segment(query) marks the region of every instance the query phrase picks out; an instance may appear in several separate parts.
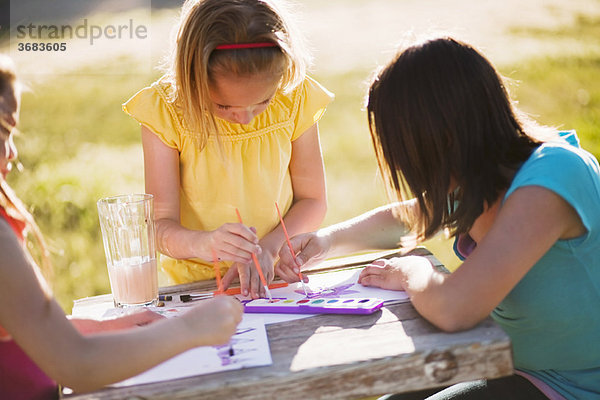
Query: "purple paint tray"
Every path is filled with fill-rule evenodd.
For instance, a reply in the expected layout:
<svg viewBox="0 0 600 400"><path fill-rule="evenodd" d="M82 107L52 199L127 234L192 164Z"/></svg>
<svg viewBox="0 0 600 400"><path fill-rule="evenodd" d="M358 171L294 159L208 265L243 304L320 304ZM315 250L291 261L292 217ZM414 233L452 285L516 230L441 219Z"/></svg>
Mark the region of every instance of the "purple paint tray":
<svg viewBox="0 0 600 400"><path fill-rule="evenodd" d="M279 313L302 314L370 314L378 310L383 306L384 300L377 298L358 298L354 299L350 298L308 298L297 300L281 298L274 298L272 302L268 299L262 298L244 302L245 313Z"/></svg>

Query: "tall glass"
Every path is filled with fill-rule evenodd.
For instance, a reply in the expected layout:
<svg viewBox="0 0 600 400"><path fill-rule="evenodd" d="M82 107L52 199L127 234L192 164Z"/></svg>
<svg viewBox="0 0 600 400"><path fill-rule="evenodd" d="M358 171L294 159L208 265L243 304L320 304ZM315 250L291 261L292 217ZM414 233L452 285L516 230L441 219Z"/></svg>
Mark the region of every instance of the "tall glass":
<svg viewBox="0 0 600 400"><path fill-rule="evenodd" d="M153 204L153 196L148 194L128 194L100 199L97 204L111 288L116 307L124 307L156 305L158 301L158 285Z"/></svg>

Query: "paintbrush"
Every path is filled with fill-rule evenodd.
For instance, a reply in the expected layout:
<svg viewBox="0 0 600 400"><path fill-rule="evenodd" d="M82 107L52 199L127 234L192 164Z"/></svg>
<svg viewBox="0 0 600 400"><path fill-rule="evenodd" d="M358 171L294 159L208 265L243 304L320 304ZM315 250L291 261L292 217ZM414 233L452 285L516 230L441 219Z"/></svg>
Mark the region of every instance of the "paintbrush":
<svg viewBox="0 0 600 400"><path fill-rule="evenodd" d="M253 252L252 254L252 258L259 275L261 281L270 301L272 302L272 297L261 267L255 254ZM236 208L236 212L239 222L239 223L243 224L243 221L238 209Z"/></svg>
<svg viewBox="0 0 600 400"><path fill-rule="evenodd" d="M179 296L181 302L188 302L198 300L210 299L217 295L221 294L228 295L241 295L241 287L235 287L222 291L218 290L213 292L195 293L184 294ZM289 283L283 282L279 282L277 283L273 283L269 285L269 289L274 289L278 288L287 287Z"/></svg>
<svg viewBox="0 0 600 400"><path fill-rule="evenodd" d="M218 265L218 260L214 248L211 248L212 255L213 261L213 268L214 268L217 285L218 291L220 293L224 293L223 286L221 279L221 275L219 266Z"/></svg>
<svg viewBox="0 0 600 400"><path fill-rule="evenodd" d="M295 253L291 244L290 239L279 208L277 202L275 202L275 204L280 221L281 225L283 229L287 244L292 255L294 262L299 269L300 267L297 261ZM299 270L298 274L301 283L305 294L308 298L308 293L301 273Z"/></svg>

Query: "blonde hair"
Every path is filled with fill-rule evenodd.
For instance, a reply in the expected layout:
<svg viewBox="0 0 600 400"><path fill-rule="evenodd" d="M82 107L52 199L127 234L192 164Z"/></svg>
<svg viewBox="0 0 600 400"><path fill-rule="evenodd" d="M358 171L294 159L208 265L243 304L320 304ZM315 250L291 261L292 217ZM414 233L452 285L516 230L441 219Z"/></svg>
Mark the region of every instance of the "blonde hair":
<svg viewBox="0 0 600 400"><path fill-rule="evenodd" d="M41 232L33 217L26 207L5 180L0 177L0 207L4 208L6 212L10 217L24 222L26 227L26 232L31 231L36 240L33 243L27 235L26 246L30 253L39 253L41 260L41 271L44 277L50 281L52 277L52 267L50 262L48 248ZM0 96L14 95L18 96L18 92L21 86L16 75L14 64L8 56L0 54ZM9 126L5 115L0 115L0 124L6 129L0 130L0 135L4 136L8 136L13 128Z"/></svg>
<svg viewBox="0 0 600 400"><path fill-rule="evenodd" d="M177 34L177 43L167 69L167 78L176 86L176 103L182 109L186 127L195 139L199 147L203 148L211 135L218 135L218 128L213 113L213 105L209 96L209 87L216 74L231 74L239 76L248 76L265 73L280 77L280 90L287 92L298 86L304 79L310 60L301 36L291 22L285 5L282 0L187 0L183 6L179 28ZM220 45L258 42L274 43L273 47L221 50L216 47Z"/></svg>
<svg viewBox="0 0 600 400"><path fill-rule="evenodd" d="M5 96L16 94L19 89L20 84L19 83L16 76L14 64L11 58L5 55L0 53L0 105L6 101ZM0 115L0 125L3 129L0 134L4 135L5 131L11 131L5 115ZM2 112L1 107L0 112Z"/></svg>

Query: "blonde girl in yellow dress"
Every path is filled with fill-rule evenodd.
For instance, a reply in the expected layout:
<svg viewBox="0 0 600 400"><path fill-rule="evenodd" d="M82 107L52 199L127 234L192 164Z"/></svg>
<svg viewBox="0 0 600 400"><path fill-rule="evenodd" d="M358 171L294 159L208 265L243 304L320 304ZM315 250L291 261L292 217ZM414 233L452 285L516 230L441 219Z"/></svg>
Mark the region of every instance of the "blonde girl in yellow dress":
<svg viewBox="0 0 600 400"><path fill-rule="evenodd" d="M124 111L142 124L146 191L154 195L158 245L162 254L161 265L172 285L215 278L212 262L213 252L221 261L224 288L239 277L242 293L256 298L265 294L251 257L255 253L268 282L274 278L274 259L285 238L279 222L275 202L281 207L287 229L291 235L312 230L320 226L326 211L325 178L317 125L333 95L305 74L309 59L298 34L280 0L187 0L183 6L176 46L167 73L151 86L141 90L123 105ZM237 219L236 208L243 217L243 225Z"/></svg>

